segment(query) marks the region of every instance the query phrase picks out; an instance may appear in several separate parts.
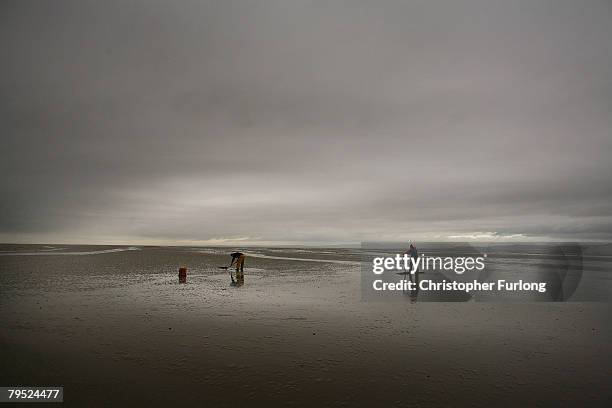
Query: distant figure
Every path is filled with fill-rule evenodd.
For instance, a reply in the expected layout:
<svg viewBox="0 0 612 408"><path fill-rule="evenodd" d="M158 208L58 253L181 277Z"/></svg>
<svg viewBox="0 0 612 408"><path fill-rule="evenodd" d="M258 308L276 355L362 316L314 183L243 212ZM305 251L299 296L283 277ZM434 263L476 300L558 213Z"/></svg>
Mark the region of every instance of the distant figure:
<svg viewBox="0 0 612 408"><path fill-rule="evenodd" d="M408 275L408 279L413 285L413 289L407 293L410 297L410 302L414 303L417 301L419 289L418 285L419 285L418 271L415 269L413 272L413 261L415 264L418 257L418 252L416 248L413 244L410 244L410 248L401 255L409 254L411 260L409 264L407 272L404 273L404 279L406 279L405 276Z"/></svg>
<svg viewBox="0 0 612 408"><path fill-rule="evenodd" d="M409 254L412 259L414 259L414 261L415 263L418 258L418 252L416 248L413 244L410 244L409 250L405 252L405 254ZM412 263L410 267L411 268L409 272L412 272ZM413 272L416 273L417 271Z"/></svg>
<svg viewBox="0 0 612 408"><path fill-rule="evenodd" d="M236 273L236 278L238 285L242 285L244 282L244 267L245 255L240 252L235 252L231 254L232 261L230 265L230 269L235 263Z"/></svg>
<svg viewBox="0 0 612 408"><path fill-rule="evenodd" d="M412 244L411 243L408 252L413 259L417 259L418 257L418 253L416 247Z"/></svg>

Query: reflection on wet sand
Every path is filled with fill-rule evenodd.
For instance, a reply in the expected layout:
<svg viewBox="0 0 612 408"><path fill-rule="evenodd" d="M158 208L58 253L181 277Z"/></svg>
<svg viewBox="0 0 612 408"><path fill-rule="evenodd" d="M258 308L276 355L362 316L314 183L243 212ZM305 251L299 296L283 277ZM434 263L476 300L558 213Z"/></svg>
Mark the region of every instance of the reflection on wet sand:
<svg viewBox="0 0 612 408"><path fill-rule="evenodd" d="M236 271L236 277L234 280L232 276L232 281L230 285L231 286L236 287L240 287L244 285L244 272L242 271Z"/></svg>
<svg viewBox="0 0 612 408"><path fill-rule="evenodd" d="M415 273L402 273L403 277L406 281L411 282L411 290L404 290L401 292L405 295L409 296L410 302L414 304L417 300L419 291L419 276L420 272L415 270Z"/></svg>

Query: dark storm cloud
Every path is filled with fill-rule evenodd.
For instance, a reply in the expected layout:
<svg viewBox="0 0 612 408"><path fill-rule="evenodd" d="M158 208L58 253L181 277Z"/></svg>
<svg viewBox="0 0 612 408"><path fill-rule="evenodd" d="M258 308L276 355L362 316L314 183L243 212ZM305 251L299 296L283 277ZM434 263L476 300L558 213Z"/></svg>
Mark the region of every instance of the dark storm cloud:
<svg viewBox="0 0 612 408"><path fill-rule="evenodd" d="M462 236L564 239L612 239L611 137L612 121L612 9L608 2L538 1L357 1L71 2L3 2L0 18L0 129L2 133L0 237L5 241L19 240L177 242L227 238L261 242L354 242L367 239L441 238Z"/></svg>

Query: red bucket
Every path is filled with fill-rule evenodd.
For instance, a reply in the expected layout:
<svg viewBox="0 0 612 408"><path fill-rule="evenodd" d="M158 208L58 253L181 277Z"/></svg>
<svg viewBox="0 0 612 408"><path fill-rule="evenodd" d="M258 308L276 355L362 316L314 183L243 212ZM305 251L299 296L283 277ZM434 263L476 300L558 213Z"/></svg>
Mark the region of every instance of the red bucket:
<svg viewBox="0 0 612 408"><path fill-rule="evenodd" d="M183 267L179 268L179 282L182 283L186 283L187 273L187 269L186 267Z"/></svg>

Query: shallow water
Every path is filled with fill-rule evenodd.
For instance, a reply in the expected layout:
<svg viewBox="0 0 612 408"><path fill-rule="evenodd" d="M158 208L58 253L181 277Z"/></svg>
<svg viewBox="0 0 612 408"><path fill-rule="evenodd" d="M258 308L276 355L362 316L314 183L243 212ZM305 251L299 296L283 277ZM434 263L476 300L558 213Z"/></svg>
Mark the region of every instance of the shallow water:
<svg viewBox="0 0 612 408"><path fill-rule="evenodd" d="M64 384L67 405L81 406L127 405L136 400L159 406L186 403L233 407L237 404L391 406L468 404L487 407L512 396L513 405L531 405L536 394L544 405L556 406L561 399L570 404L603 405L611 397L609 388L611 349L610 308L608 303L542 303L538 304L362 302L359 260L363 254L358 249L246 248L245 285L231 288L229 272L217 268L229 263L228 249L220 248L112 247L48 246L3 246L0 250L22 255L0 256L0 305L2 384ZM599 258L588 264L601 282L608 282L607 262ZM178 284L178 267L188 267L187 284ZM54 255L25 255L44 252Z"/></svg>

